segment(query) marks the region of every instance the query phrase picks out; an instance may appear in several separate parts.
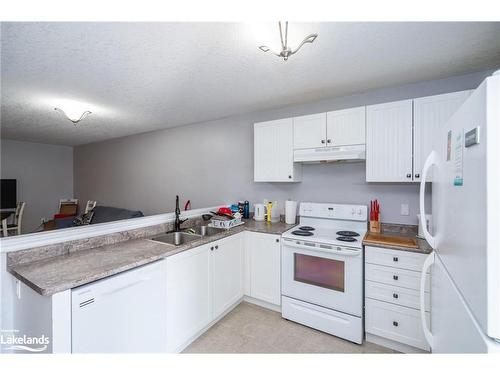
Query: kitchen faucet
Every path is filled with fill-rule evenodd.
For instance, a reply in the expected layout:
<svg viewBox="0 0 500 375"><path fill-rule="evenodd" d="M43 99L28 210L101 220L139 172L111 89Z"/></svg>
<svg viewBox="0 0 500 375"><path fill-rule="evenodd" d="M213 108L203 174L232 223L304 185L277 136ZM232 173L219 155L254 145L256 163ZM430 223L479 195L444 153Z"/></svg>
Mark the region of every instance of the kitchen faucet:
<svg viewBox="0 0 500 375"><path fill-rule="evenodd" d="M178 194L177 196L176 194L176 200L175 215L174 228L174 232L176 232L180 231L180 226L183 222L187 221L187 219L181 220L180 217L179 198Z"/></svg>

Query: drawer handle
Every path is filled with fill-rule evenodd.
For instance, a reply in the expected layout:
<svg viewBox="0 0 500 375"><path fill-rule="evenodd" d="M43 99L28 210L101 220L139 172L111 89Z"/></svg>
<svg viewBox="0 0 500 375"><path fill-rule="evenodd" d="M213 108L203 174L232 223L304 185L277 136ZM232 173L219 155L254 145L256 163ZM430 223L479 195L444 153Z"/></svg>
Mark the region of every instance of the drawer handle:
<svg viewBox="0 0 500 375"><path fill-rule="evenodd" d="M279 243L280 241L280 239L276 239L276 242Z"/></svg>
<svg viewBox="0 0 500 375"><path fill-rule="evenodd" d="M398 325L399 325L397 321L393 321L393 326L398 327Z"/></svg>
<svg viewBox="0 0 500 375"><path fill-rule="evenodd" d="M398 257L393 257L393 261L396 262L398 262Z"/></svg>
<svg viewBox="0 0 500 375"><path fill-rule="evenodd" d="M397 293L393 293L393 298L398 299L399 297Z"/></svg>
<svg viewBox="0 0 500 375"><path fill-rule="evenodd" d="M397 275L393 275L393 280L397 281L399 277Z"/></svg>

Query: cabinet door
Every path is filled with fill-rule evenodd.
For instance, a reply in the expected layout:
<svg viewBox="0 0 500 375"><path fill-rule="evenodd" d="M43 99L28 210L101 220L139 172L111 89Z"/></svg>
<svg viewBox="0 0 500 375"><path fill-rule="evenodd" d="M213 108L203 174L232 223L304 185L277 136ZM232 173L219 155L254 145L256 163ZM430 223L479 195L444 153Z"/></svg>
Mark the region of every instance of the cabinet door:
<svg viewBox="0 0 500 375"><path fill-rule="evenodd" d="M365 106L329 112L327 114L327 145L336 146L350 145L365 144L366 110Z"/></svg>
<svg viewBox="0 0 500 375"><path fill-rule="evenodd" d="M366 159L366 181L371 182L412 182L412 100L400 101L375 105L367 106L366 113L366 150L367 154Z"/></svg>
<svg viewBox="0 0 500 375"><path fill-rule="evenodd" d="M326 113L315 114L293 118L293 149L302 149L322 147L326 146Z"/></svg>
<svg viewBox="0 0 500 375"><path fill-rule="evenodd" d="M211 322L211 289L210 266L210 251L208 246L204 245L167 258L167 340L169 352L176 352L182 349L192 337Z"/></svg>
<svg viewBox="0 0 500 375"><path fill-rule="evenodd" d="M300 181L301 166L293 164L293 123L291 118L254 124L254 182L291 182Z"/></svg>
<svg viewBox="0 0 500 375"><path fill-rule="evenodd" d="M243 297L243 250L241 234L237 234L219 241L210 244L210 248L212 253L212 274L213 296L213 319L218 317L239 300Z"/></svg>
<svg viewBox="0 0 500 375"><path fill-rule="evenodd" d="M365 301L365 331L379 336L425 350L429 351L430 349L425 339L421 324L420 311L415 309L408 308L367 298ZM426 317L429 321L430 314L426 312Z"/></svg>
<svg viewBox="0 0 500 375"><path fill-rule="evenodd" d="M413 138L414 156L414 181L420 181L421 172L426 159L430 153L434 149L433 144L437 130L439 131L470 95L472 91L463 91L458 92L414 99L414 134ZM427 180L432 181L431 175L429 175Z"/></svg>
<svg viewBox="0 0 500 375"><path fill-rule="evenodd" d="M248 252L248 258L250 274L250 296L257 299L273 304L280 305L281 299L281 281L280 254L280 236L274 235L250 232L247 237L246 249Z"/></svg>

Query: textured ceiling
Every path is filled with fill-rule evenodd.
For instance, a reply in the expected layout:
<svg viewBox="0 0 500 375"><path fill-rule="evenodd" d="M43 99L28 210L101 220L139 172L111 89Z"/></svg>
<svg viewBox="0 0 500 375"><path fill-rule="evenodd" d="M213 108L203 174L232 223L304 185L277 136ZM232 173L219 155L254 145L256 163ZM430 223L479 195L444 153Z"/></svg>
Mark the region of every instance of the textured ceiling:
<svg viewBox="0 0 500 375"><path fill-rule="evenodd" d="M259 44L277 45L278 40L277 25L255 25L236 23L1 23L1 135L6 138L55 144L76 145L245 113L351 94L377 88L410 83L494 68L500 66L500 23L329 23L289 24L290 38L294 42L313 32L320 33L315 43L306 45L286 62L256 49ZM94 113L75 127L53 108L59 98L86 102Z"/></svg>

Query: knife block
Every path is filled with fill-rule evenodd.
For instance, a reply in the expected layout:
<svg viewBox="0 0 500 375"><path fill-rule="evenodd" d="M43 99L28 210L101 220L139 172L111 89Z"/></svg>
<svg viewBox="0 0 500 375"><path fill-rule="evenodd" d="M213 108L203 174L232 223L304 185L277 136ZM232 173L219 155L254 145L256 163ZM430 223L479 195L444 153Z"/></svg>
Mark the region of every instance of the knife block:
<svg viewBox="0 0 500 375"><path fill-rule="evenodd" d="M381 231L380 221L370 220L369 223L369 231L375 233L380 233Z"/></svg>

